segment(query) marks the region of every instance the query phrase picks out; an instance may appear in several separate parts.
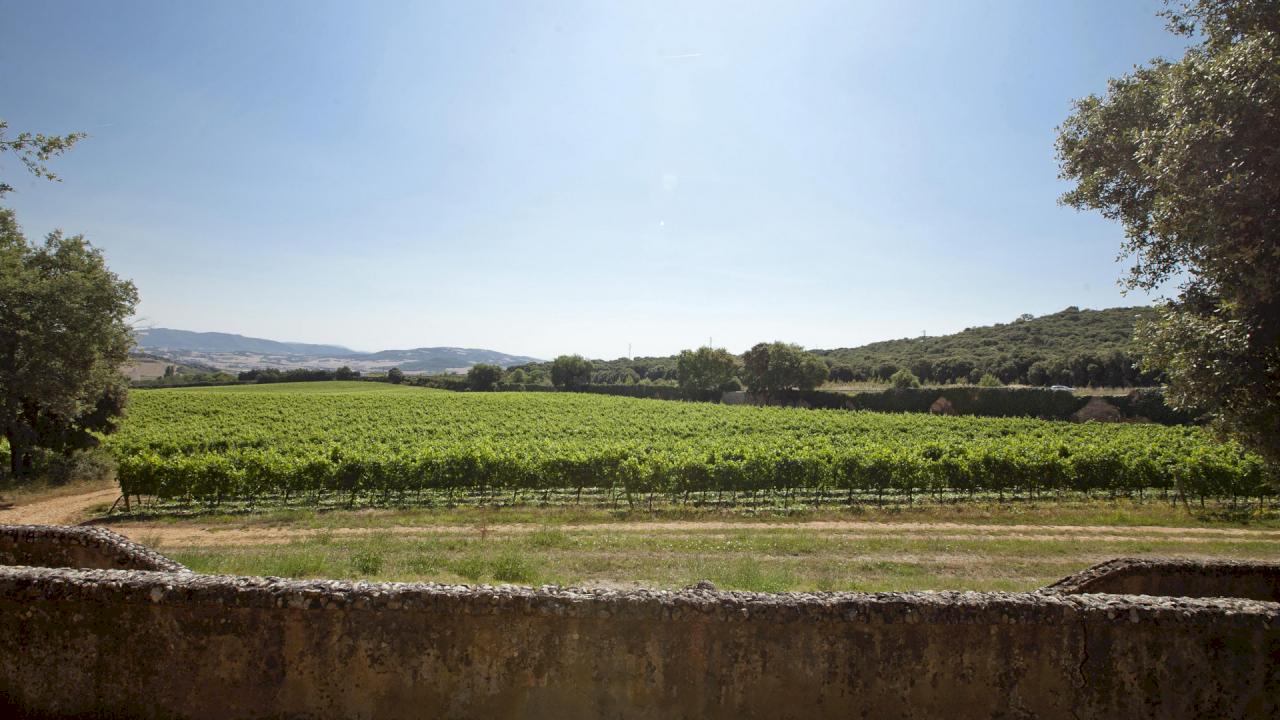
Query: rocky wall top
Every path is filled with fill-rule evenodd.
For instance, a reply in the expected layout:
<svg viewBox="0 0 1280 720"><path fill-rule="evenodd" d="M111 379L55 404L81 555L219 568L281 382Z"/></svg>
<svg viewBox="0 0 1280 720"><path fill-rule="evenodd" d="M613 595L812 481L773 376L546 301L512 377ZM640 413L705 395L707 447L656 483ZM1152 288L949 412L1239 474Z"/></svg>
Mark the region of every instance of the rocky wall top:
<svg viewBox="0 0 1280 720"><path fill-rule="evenodd" d="M13 565L155 571L172 573L189 571L182 565L158 553L119 534L103 528L75 526L35 525L0 525L0 565Z"/></svg>
<svg viewBox="0 0 1280 720"><path fill-rule="evenodd" d="M1041 594L1070 595L1088 593L1108 593L1192 597L1232 597L1274 602L1280 600L1280 563L1270 562L1218 560L1196 560L1169 558L1117 558L1076 573L1040 590Z"/></svg>
<svg viewBox="0 0 1280 720"><path fill-rule="evenodd" d="M542 587L444 585L429 583L377 583L206 575L166 572L0 567L0 596L38 601L111 602L198 605L243 608L281 608L316 611L415 611L459 615L531 615L664 621L697 618L716 620L748 620L780 623L826 621L877 624L1058 624L1083 620L1108 623L1211 624L1243 624L1269 628L1280 622L1280 603L1232 598L1211 599L1093 594L1076 595L1041 593L962 592L857 593L849 592L797 593L759 593L688 589L676 591L583 589Z"/></svg>

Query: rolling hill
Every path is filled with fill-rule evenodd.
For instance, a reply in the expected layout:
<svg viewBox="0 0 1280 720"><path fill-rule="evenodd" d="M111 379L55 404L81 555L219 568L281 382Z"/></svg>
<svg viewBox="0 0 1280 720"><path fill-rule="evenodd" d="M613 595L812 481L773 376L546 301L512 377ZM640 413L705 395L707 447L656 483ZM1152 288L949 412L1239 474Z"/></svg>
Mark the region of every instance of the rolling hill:
<svg viewBox="0 0 1280 720"><path fill-rule="evenodd" d="M208 366L232 372L271 368L286 370L302 368L335 369L344 366L363 372L382 371L395 367L410 373L434 373L463 372L476 363L491 363L506 367L539 361L530 357L513 355L485 349L449 347L430 347L362 353L341 346L277 341L218 332L195 332L165 328L137 330L135 337L140 351L181 363Z"/></svg>
<svg viewBox="0 0 1280 720"><path fill-rule="evenodd" d="M900 368L908 368L923 381L940 383L974 381L988 372L1006 383L1127 386L1155 384L1156 378L1132 368L1139 358L1133 346L1134 327L1139 318L1151 317L1155 310L1150 307L1128 307L1092 310L1070 307L1059 312L1038 317L1025 315L1008 323L966 329L956 334L883 341L858 347L813 351L830 359L835 367L847 367L857 379L884 379Z"/></svg>
<svg viewBox="0 0 1280 720"><path fill-rule="evenodd" d="M1095 310L1071 308L1037 318L1026 314L1008 323L969 328L950 335L889 340L848 348L810 350L828 361L834 382L885 381L898 369L908 368L926 383L975 383L988 372L1007 384L1129 387L1159 385L1159 375L1141 372L1134 367L1139 358L1132 342L1136 320L1154 315L1152 307L1126 307ZM676 380L675 356L594 361L593 382L608 384L640 381L667 382ZM541 375L550 368L546 363L527 366L525 370Z"/></svg>
<svg viewBox="0 0 1280 720"><path fill-rule="evenodd" d="M213 332L196 332L163 328L136 330L135 337L139 347L157 351L172 349L197 352L232 353L240 352L279 355L320 356L338 357L355 354L352 350L341 346L286 342L282 342L227 333Z"/></svg>

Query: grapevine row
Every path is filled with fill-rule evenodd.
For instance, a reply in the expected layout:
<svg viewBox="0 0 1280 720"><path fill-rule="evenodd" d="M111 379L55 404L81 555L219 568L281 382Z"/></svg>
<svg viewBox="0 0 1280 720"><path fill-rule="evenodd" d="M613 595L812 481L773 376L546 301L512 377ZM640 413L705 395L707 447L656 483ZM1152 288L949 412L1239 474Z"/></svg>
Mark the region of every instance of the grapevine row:
<svg viewBox="0 0 1280 720"><path fill-rule="evenodd" d="M126 427L108 443L117 456L123 493L210 503L272 496L303 500L334 496L405 500L425 491L502 492L603 489L629 496L718 492L809 492L912 496L977 493L1032 495L1065 491L1131 494L1153 490L1184 497L1257 497L1270 493L1262 462L1233 445L1218 443L1200 429L1139 425L1085 425L1017 419L959 418L708 405L567 394L453 394L416 389L314 383L309 390L292 387L173 390L138 393Z"/></svg>

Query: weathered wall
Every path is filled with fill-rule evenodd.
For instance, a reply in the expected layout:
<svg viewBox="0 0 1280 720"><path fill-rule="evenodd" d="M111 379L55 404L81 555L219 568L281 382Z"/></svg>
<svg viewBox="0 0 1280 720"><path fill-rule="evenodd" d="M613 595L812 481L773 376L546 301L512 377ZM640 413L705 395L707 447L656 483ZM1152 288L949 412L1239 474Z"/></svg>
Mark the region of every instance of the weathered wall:
<svg viewBox="0 0 1280 720"><path fill-rule="evenodd" d="M1275 602L1280 601L1280 563L1121 558L1105 562L1064 579L1046 588L1042 592L1064 594L1097 593L1195 597L1233 597Z"/></svg>
<svg viewBox="0 0 1280 720"><path fill-rule="evenodd" d="M187 571L185 567L153 551L118 534L102 528L35 525L0 525L0 565L24 565L46 567L147 570L177 572Z"/></svg>
<svg viewBox="0 0 1280 720"><path fill-rule="evenodd" d="M792 594L633 591L626 592L292 581L153 572L0 567L0 695L13 711L143 717L737 718L910 717L1274 717L1280 714L1280 604L1245 600L1022 593Z"/></svg>

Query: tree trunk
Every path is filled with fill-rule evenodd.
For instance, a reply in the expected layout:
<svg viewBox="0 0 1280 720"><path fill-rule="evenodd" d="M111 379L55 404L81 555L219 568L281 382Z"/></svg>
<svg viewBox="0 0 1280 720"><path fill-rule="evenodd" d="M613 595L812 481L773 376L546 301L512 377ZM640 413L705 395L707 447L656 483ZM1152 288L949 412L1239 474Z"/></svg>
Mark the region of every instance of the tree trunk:
<svg viewBox="0 0 1280 720"><path fill-rule="evenodd" d="M22 470L22 461L25 454L25 448L18 443L12 430L7 430L5 434L8 441L10 454L10 467L11 477L16 479L20 474Z"/></svg>

